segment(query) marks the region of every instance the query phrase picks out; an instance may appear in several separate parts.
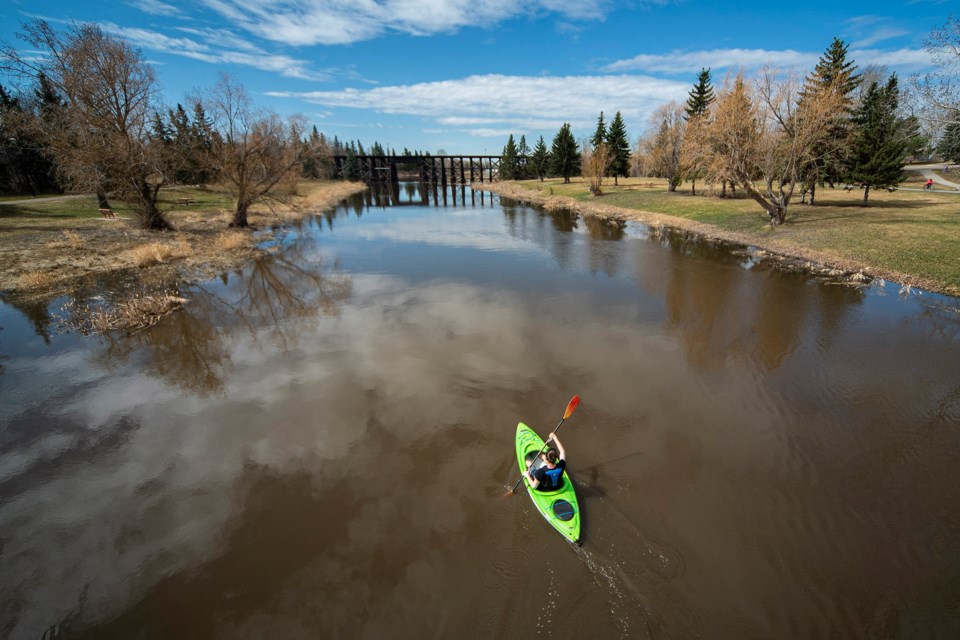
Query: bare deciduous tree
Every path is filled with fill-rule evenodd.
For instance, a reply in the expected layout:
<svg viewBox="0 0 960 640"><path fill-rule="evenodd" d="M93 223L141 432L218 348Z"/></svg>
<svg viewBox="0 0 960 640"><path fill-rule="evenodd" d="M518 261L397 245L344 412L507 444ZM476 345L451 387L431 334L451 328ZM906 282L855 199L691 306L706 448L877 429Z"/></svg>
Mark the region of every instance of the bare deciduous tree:
<svg viewBox="0 0 960 640"><path fill-rule="evenodd" d="M711 170L735 181L769 214L771 224L782 224L799 180L799 168L813 161L824 135L829 135L829 125L839 106L837 92L829 90L808 94L803 101L799 101L800 77L794 73L784 75L766 68L753 85L746 85L741 73L723 90L713 108L713 117L707 137L712 156Z"/></svg>
<svg viewBox="0 0 960 640"><path fill-rule="evenodd" d="M113 191L123 200L130 202L141 226L148 229L169 229L170 225L158 207L159 190L167 178L163 158L150 143L148 128L155 98L156 84L153 69L146 63L140 50L121 39L106 33L98 25L73 23L59 33L43 20L35 19L23 25L20 38L43 53L21 52L5 42L0 52L4 67L23 78L36 78L43 75L65 102L47 114L49 120L43 128L43 141L55 158L60 175L73 190L96 191L103 206L106 201L106 191Z"/></svg>
<svg viewBox="0 0 960 640"><path fill-rule="evenodd" d="M674 191L680 181L680 160L685 128L684 107L674 102L659 106L651 118L651 127L653 134L650 155L653 173L658 176L667 179L669 191Z"/></svg>
<svg viewBox="0 0 960 640"><path fill-rule="evenodd" d="M602 195L602 182L615 158L611 148L606 142L601 142L593 148L585 151L582 167L582 172L583 176L588 178L590 185L590 191L595 196Z"/></svg>
<svg viewBox="0 0 960 640"><path fill-rule="evenodd" d="M712 160L712 156L707 137L710 122L708 114L691 116L686 123L684 137L680 152L680 173L683 177L691 180L691 194L696 196L696 179L703 178L710 182L709 170Z"/></svg>
<svg viewBox="0 0 960 640"><path fill-rule="evenodd" d="M210 92L205 102L220 134L214 141L212 153L219 173L236 202L230 226L248 227L248 210L252 204L269 199L279 200L281 192L292 192L300 172L303 135L306 121L298 115L285 121L272 111L254 108L244 87L223 73L219 81Z"/></svg>
<svg viewBox="0 0 960 640"><path fill-rule="evenodd" d="M960 16L953 15L947 18L946 24L933 29L925 42L925 47L937 68L932 72L921 75L916 75L911 78L911 94L917 111L923 119L934 124L938 127L960 122Z"/></svg>

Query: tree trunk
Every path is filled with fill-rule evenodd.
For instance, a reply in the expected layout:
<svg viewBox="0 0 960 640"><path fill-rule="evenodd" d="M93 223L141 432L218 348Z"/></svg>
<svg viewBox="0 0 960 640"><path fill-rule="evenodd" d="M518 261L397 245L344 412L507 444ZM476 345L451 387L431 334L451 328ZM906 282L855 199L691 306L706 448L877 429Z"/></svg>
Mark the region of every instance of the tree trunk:
<svg viewBox="0 0 960 640"><path fill-rule="evenodd" d="M617 174L614 174L615 184L615 186L618 186L618 178Z"/></svg>
<svg viewBox="0 0 960 640"><path fill-rule="evenodd" d="M696 195L695 182L695 176L692 180L691 194L695 196Z"/></svg>
<svg viewBox="0 0 960 640"><path fill-rule="evenodd" d="M670 179L668 183L668 192L675 192L677 187L677 185L673 179Z"/></svg>
<svg viewBox="0 0 960 640"><path fill-rule="evenodd" d="M814 181L810 186L809 192L810 194L809 205L812 206L815 204L815 200L816 184Z"/></svg>
<svg viewBox="0 0 960 640"><path fill-rule="evenodd" d="M173 226L167 221L157 205L159 186L152 187L145 182L138 186L138 192L140 199L139 206L135 212L141 227L148 230L161 231L173 230Z"/></svg>
<svg viewBox="0 0 960 640"><path fill-rule="evenodd" d="M727 182L726 180L722 180L722 187L720 197L724 199L727 195Z"/></svg>
<svg viewBox="0 0 960 640"><path fill-rule="evenodd" d="M245 202L238 202L229 226L236 228L248 228L249 226L247 215L249 203Z"/></svg>
<svg viewBox="0 0 960 640"><path fill-rule="evenodd" d="M106 191L101 187L96 188L96 192L98 203L98 208L105 209L111 208Z"/></svg>
<svg viewBox="0 0 960 640"><path fill-rule="evenodd" d="M863 205L865 205L868 203L868 199L869 189L870 189L869 185L864 186L864 190Z"/></svg>

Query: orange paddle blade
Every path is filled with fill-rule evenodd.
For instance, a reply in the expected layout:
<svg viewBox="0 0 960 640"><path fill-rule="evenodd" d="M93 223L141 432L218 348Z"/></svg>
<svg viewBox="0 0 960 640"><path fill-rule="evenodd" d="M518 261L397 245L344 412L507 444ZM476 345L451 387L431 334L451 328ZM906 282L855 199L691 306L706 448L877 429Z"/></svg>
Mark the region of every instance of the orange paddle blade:
<svg viewBox="0 0 960 640"><path fill-rule="evenodd" d="M563 418L565 420L570 417L579 404L580 403L580 399L578 395L575 395L570 401L567 406Z"/></svg>

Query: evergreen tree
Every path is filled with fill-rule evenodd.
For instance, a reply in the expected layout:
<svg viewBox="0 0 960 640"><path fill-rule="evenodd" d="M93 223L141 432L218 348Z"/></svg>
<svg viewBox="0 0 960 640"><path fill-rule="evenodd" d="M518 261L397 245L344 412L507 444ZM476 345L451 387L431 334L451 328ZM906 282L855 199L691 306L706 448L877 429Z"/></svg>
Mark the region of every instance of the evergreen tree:
<svg viewBox="0 0 960 640"><path fill-rule="evenodd" d="M811 82L822 87L834 84L840 94L846 98L848 105L852 104L852 94L860 84L861 78L853 61L847 61L848 46L842 39L834 38L831 44L820 57L812 75L807 78L807 87Z"/></svg>
<svg viewBox="0 0 960 640"><path fill-rule="evenodd" d="M354 181L358 180L360 175L359 164L357 157L357 152L352 142L345 152L345 157L342 170L343 172L343 179L350 181Z"/></svg>
<svg viewBox="0 0 960 640"><path fill-rule="evenodd" d="M542 134L533 150L530 160L529 166L533 173L541 182L545 178L549 170L550 164L550 154L545 144Z"/></svg>
<svg viewBox="0 0 960 640"><path fill-rule="evenodd" d="M516 178L519 179L526 179L530 177L528 165L529 161L530 149L526 141L524 133L522 134L516 151L518 152Z"/></svg>
<svg viewBox="0 0 960 640"><path fill-rule="evenodd" d="M803 179L803 190L809 193L809 204L814 205L817 185L825 183L832 185L841 180L848 171L849 158L853 142L851 125L853 94L860 84L861 78L854 63L846 59L848 47L842 40L834 38L833 42L821 56L812 74L806 78L801 92L800 103L809 100L815 100L826 91L839 98L840 107L829 127L830 131L810 154L813 159L801 168Z"/></svg>
<svg viewBox="0 0 960 640"><path fill-rule="evenodd" d="M61 190L56 180L54 163L44 152L41 131L46 124L35 108L36 98L31 102L29 95L15 94L0 86L0 193L37 195L41 193Z"/></svg>
<svg viewBox="0 0 960 640"><path fill-rule="evenodd" d="M553 139L551 151L551 167L553 173L564 178L564 183L569 183L571 176L580 173L581 157L579 146L572 133L569 123L564 123Z"/></svg>
<svg viewBox="0 0 960 640"><path fill-rule="evenodd" d="M714 92L711 80L710 68L702 68L698 75L697 81L690 92L685 109L686 119L696 116L704 116L707 112L711 103L715 100Z"/></svg>
<svg viewBox="0 0 960 640"><path fill-rule="evenodd" d="M500 177L504 180L512 180L516 178L518 163L518 154L516 144L511 133L501 155L500 172Z"/></svg>
<svg viewBox="0 0 960 640"><path fill-rule="evenodd" d="M592 138L591 137L590 143L593 148L597 148L601 144L606 141L607 133L603 112L601 110L598 120L597 127Z"/></svg>
<svg viewBox="0 0 960 640"><path fill-rule="evenodd" d="M874 81L867 91L861 104L854 113L855 136L848 181L864 187L864 205L867 201L870 188L894 188L900 183L907 150L914 145L917 134L915 121L896 117L899 106L899 89L897 77L894 73L883 88Z"/></svg>
<svg viewBox="0 0 960 640"><path fill-rule="evenodd" d="M937 152L942 156L945 161L956 162L960 162L960 121L948 124L940 141L937 147Z"/></svg>
<svg viewBox="0 0 960 640"><path fill-rule="evenodd" d="M606 142L612 155L612 160L607 174L615 177L615 184L618 184L617 180L618 176L627 176L630 166L630 160L631 152L626 130L620 111L617 111L614 119L611 123L606 136Z"/></svg>
<svg viewBox="0 0 960 640"><path fill-rule="evenodd" d="M151 134L152 139L161 144L169 144L171 141L171 133L160 113L154 113L151 123Z"/></svg>

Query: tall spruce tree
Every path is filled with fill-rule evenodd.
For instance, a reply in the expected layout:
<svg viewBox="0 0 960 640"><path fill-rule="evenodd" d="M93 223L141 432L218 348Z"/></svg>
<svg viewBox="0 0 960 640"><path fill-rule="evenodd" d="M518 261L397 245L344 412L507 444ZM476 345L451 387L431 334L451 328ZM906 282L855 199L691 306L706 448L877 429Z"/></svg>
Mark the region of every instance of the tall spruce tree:
<svg viewBox="0 0 960 640"><path fill-rule="evenodd" d="M602 143L606 141L607 133L603 110L601 111L598 118L597 127L590 141L590 143L593 148L597 148Z"/></svg>
<svg viewBox="0 0 960 640"><path fill-rule="evenodd" d="M811 160L801 167L802 189L809 197L809 204L814 205L817 186L826 183L832 185L841 180L848 170L850 152L853 145L851 119L852 115L853 95L861 83L861 77L854 62L847 60L848 45L842 40L834 38L831 44L820 57L813 73L806 78L801 93L801 102L818 99L826 93L837 99L839 106L835 117L829 126L829 135L823 137L810 154Z"/></svg>
<svg viewBox="0 0 960 640"><path fill-rule="evenodd" d="M697 81L689 93L685 109L686 119L696 116L704 116L709 108L709 105L715 100L715 96L711 78L711 68L702 68L698 75Z"/></svg>
<svg viewBox="0 0 960 640"><path fill-rule="evenodd" d="M360 179L360 172L359 163L355 146L352 143L346 147L345 156L342 167L342 178L349 181L355 181Z"/></svg>
<svg viewBox="0 0 960 640"><path fill-rule="evenodd" d="M516 145L513 135L510 133L507 143L504 147L501 154L500 171L500 177L504 180L512 180L516 178L518 165L518 154Z"/></svg>
<svg viewBox="0 0 960 640"><path fill-rule="evenodd" d="M550 154L545 144L543 136L541 135L533 150L530 160L529 166L533 173L542 182L550 170Z"/></svg>
<svg viewBox="0 0 960 640"><path fill-rule="evenodd" d="M615 184L618 184L618 176L626 177L629 173L631 152L625 125L622 118L620 111L617 111L614 119L611 123L606 135L606 142L612 154L612 160L608 172L615 180Z"/></svg>
<svg viewBox="0 0 960 640"><path fill-rule="evenodd" d="M528 166L529 162L530 149L523 134L522 133L517 149L518 155L517 162L516 179L526 179L530 177L530 171Z"/></svg>
<svg viewBox="0 0 960 640"><path fill-rule="evenodd" d="M571 176L580 172L581 158L579 146L574 137L569 123L564 123L553 139L551 151L551 166L553 173L564 178L564 183L569 183Z"/></svg>
<svg viewBox="0 0 960 640"><path fill-rule="evenodd" d="M874 81L867 91L863 100L853 115L855 134L848 180L863 187L864 191L863 204L867 203L870 188L894 188L900 183L907 150L916 143L914 139L917 134L915 121L896 116L899 105L899 89L897 77L894 73L883 88Z"/></svg>
<svg viewBox="0 0 960 640"><path fill-rule="evenodd" d="M688 94L688 99L684 109L684 119L689 122L681 151L683 169L681 173L682 177L691 179L691 193L696 196L696 179L705 175L704 154L698 152L703 149L703 139L697 139L705 134L709 108L716 98L712 84L710 68L702 68L698 75L697 81ZM726 181L723 180L723 192L726 192Z"/></svg>

